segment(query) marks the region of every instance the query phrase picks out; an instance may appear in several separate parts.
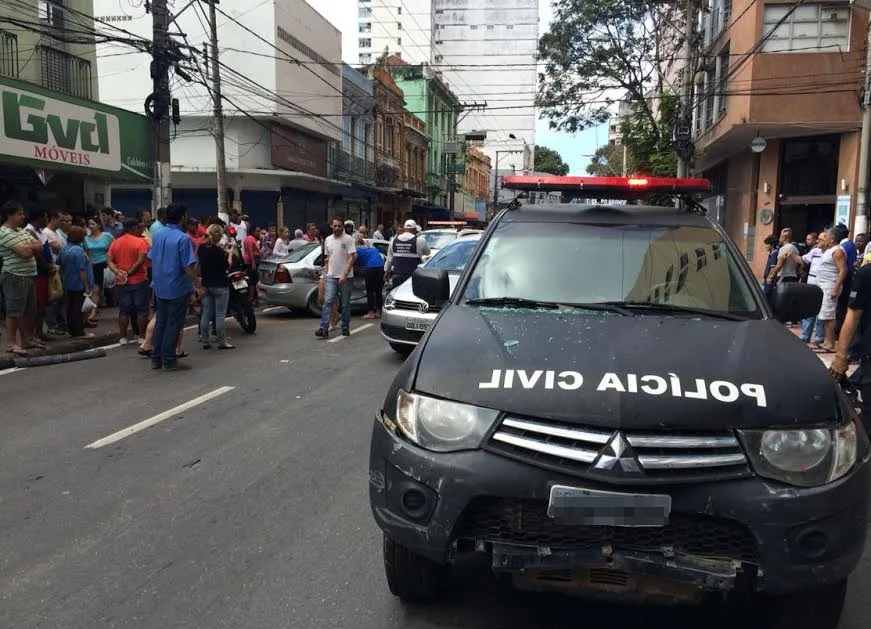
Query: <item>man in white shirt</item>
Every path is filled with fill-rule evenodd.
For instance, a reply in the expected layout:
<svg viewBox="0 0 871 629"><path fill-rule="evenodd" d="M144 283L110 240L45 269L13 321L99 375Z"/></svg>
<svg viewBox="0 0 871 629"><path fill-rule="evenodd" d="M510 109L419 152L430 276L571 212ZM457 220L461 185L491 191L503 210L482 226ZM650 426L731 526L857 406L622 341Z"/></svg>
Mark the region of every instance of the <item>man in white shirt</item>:
<svg viewBox="0 0 871 629"><path fill-rule="evenodd" d="M350 301L352 285L353 269L357 255L354 239L346 233L341 219L333 219L331 226L332 234L324 240L324 252L325 256L322 275L325 283L325 294L320 326L315 335L321 339L327 339L329 335L330 320L336 298L341 298L341 315L342 333L344 337L350 335L350 324L351 312Z"/></svg>

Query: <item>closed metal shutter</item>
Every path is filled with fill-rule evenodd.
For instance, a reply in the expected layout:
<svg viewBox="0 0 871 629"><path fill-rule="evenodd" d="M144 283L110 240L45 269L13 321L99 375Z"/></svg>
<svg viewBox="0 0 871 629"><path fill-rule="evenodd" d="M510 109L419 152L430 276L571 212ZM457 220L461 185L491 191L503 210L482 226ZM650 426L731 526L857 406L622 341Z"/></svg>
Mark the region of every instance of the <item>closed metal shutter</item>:
<svg viewBox="0 0 871 629"><path fill-rule="evenodd" d="M327 223L332 217L328 215L329 211L331 197L329 196L313 192L309 192L307 206L307 223L314 223L319 226Z"/></svg>
<svg viewBox="0 0 871 629"><path fill-rule="evenodd" d="M277 203L280 197L280 193L276 191L243 190L240 197L242 210L243 214L247 214L250 218L253 227L258 227L267 228L269 225L277 223Z"/></svg>
<svg viewBox="0 0 871 629"><path fill-rule="evenodd" d="M122 212L126 217L135 218L139 210L151 210L151 190L147 189L113 189L111 193L111 207L116 210Z"/></svg>
<svg viewBox="0 0 871 629"><path fill-rule="evenodd" d="M217 193L216 189L173 189L173 193L172 202L187 206L187 214L189 218L195 218L204 219L211 216L217 217Z"/></svg>
<svg viewBox="0 0 871 629"><path fill-rule="evenodd" d="M297 229L305 230L307 222L306 211L306 195L305 191L288 188L282 189L283 215L283 224L290 230L291 234Z"/></svg>

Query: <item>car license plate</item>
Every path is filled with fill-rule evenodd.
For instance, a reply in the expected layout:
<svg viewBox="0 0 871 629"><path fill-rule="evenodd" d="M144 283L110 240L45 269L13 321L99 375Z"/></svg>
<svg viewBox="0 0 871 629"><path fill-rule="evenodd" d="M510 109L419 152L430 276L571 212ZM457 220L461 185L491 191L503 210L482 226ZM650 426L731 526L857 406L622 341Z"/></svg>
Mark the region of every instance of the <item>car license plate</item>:
<svg viewBox="0 0 871 629"><path fill-rule="evenodd" d="M420 331L424 332L428 330L431 324L428 322L406 321L406 330L413 331Z"/></svg>
<svg viewBox="0 0 871 629"><path fill-rule="evenodd" d="M650 527L661 527L668 524L671 507L671 496L659 494L632 494L601 491L558 485L553 485L551 489L547 515L559 523L592 526Z"/></svg>
<svg viewBox="0 0 871 629"><path fill-rule="evenodd" d="M233 282L233 287L236 289L243 289L248 287L248 285L247 281L243 279L244 280L238 280Z"/></svg>

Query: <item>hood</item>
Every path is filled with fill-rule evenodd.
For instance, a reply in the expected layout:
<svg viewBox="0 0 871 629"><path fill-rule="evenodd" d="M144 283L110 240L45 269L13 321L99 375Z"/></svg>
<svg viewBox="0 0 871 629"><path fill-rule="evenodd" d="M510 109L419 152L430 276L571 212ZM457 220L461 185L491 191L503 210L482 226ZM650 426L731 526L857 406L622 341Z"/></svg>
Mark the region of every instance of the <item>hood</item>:
<svg viewBox="0 0 871 629"><path fill-rule="evenodd" d="M411 302L423 302L423 300L417 297L414 293L412 287L412 280L410 277L392 292L392 296L397 300ZM451 294L455 289L461 274L461 272L448 272Z"/></svg>
<svg viewBox="0 0 871 629"><path fill-rule="evenodd" d="M818 357L778 322L771 320L731 321L682 317L637 315L633 317L580 311L536 311L484 308L454 305L444 311L429 334L420 358L414 386L416 391L520 415L609 428L693 430L787 426L832 420L837 402L835 384Z"/></svg>

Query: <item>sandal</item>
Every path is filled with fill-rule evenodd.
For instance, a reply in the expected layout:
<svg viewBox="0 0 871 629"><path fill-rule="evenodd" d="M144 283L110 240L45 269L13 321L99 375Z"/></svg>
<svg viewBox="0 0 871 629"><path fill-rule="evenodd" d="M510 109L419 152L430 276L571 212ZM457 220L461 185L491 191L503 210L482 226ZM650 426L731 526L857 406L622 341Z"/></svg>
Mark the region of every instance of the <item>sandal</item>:
<svg viewBox="0 0 871 629"><path fill-rule="evenodd" d="M233 345L228 343L224 343L224 344L218 346L218 350L229 350L236 349L236 346Z"/></svg>
<svg viewBox="0 0 871 629"><path fill-rule="evenodd" d="M186 358L189 356L187 352L183 351L181 352L176 354L175 358L177 359L181 359Z"/></svg>
<svg viewBox="0 0 871 629"><path fill-rule="evenodd" d="M47 346L43 343L38 341L31 341L24 349L28 350L31 349L46 349Z"/></svg>
<svg viewBox="0 0 871 629"><path fill-rule="evenodd" d="M7 347L7 352L16 356L23 357L27 357L28 353L26 349L18 346Z"/></svg>

